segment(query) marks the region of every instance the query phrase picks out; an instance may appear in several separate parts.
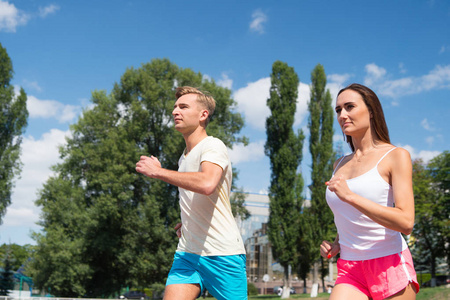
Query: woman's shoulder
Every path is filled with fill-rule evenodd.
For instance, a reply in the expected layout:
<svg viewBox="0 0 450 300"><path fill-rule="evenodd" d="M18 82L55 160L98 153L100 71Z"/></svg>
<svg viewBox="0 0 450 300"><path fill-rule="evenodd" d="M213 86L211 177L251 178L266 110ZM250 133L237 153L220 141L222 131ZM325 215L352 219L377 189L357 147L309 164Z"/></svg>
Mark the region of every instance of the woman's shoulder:
<svg viewBox="0 0 450 300"><path fill-rule="evenodd" d="M384 160L394 167L398 167L403 166L412 165L411 155L410 155L409 151L404 148L400 147L392 146L392 147L388 152Z"/></svg>
<svg viewBox="0 0 450 300"><path fill-rule="evenodd" d="M338 162L342 161L342 159L346 156L342 156L338 158L334 161L333 165L333 169L337 167L336 166L340 163Z"/></svg>
<svg viewBox="0 0 450 300"><path fill-rule="evenodd" d="M411 156L408 150L405 149L405 148L393 146L391 152L392 157L395 159L406 159L411 160Z"/></svg>
<svg viewBox="0 0 450 300"><path fill-rule="evenodd" d="M346 161L344 160L353 154L350 154L352 153L345 155L344 155L336 159L334 163L333 164L333 169L337 168L336 167Z"/></svg>

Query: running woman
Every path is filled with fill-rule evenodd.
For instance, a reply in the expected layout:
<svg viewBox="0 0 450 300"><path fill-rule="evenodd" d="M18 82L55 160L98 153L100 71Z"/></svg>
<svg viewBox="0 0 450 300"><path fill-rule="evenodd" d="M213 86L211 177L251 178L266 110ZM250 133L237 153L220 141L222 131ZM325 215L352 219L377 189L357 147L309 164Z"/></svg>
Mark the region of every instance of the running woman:
<svg viewBox="0 0 450 300"><path fill-rule="evenodd" d="M321 256L329 259L340 253L340 257L337 262L338 276L329 300L406 299L415 299L419 288L410 251L401 233L407 235L411 233L414 223L414 200L412 184L412 164L410 155L406 150L392 145L390 139L382 108L379 99L371 89L359 84L351 84L338 93L335 110L338 122L353 153L336 160L332 178L326 183L328 187L326 193L327 202L333 212L338 234L334 242L324 241L320 247Z"/></svg>

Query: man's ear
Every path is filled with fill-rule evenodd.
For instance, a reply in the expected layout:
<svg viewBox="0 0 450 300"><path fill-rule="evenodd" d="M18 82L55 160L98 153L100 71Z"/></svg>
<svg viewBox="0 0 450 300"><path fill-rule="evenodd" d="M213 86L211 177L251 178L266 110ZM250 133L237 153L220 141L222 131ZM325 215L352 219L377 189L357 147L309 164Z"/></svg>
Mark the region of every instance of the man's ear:
<svg viewBox="0 0 450 300"><path fill-rule="evenodd" d="M201 119L199 120L203 121L207 120L208 116L209 118L209 114L208 110L202 110L201 115Z"/></svg>

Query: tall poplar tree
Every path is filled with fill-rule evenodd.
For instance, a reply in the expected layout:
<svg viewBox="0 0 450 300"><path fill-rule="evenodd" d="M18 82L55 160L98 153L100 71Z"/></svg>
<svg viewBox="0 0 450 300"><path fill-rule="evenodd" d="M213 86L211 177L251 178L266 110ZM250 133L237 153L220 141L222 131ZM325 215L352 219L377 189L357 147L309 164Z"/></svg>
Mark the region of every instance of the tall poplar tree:
<svg viewBox="0 0 450 300"><path fill-rule="evenodd" d="M155 59L137 69L131 68L126 71L109 95L99 90L92 94L93 107L85 111L76 124L71 127L72 136L61 150L62 162L54 167L55 175L46 182L36 203L42 207L41 224L43 228L42 234L35 234L37 245L30 272L37 287L44 290L50 287L53 295L69 297L81 296L94 297L106 297L117 296L121 288L144 288L156 283L163 283L169 271L178 240L173 228L179 220L178 188L169 184L143 176L134 170L141 155L155 155L165 168L176 170L178 160L185 146L182 135L174 129L172 113L176 86L187 85L198 87L211 93L217 102L215 114L207 129L208 134L220 138L230 147L246 140L237 137L244 123L240 114L233 111L235 103L231 96L231 91L203 78L202 74L178 67L166 59Z"/></svg>
<svg viewBox="0 0 450 300"><path fill-rule="evenodd" d="M329 90L326 90L326 76L324 68L320 63L313 70L311 74L311 95L308 107L310 114L308 123L308 127L310 131L309 147L312 158L312 169L310 190L311 192L311 207L309 211L312 217L313 234L315 247L317 249L316 253L319 253L319 246L322 240L329 239L333 226L333 215L326 202L325 195L326 188L325 183L332 176L332 167L335 156L333 152L333 110L331 106L331 96ZM325 293L324 278L326 269L323 258L317 254L316 259L320 257L322 281L323 288Z"/></svg>
<svg viewBox="0 0 450 300"><path fill-rule="evenodd" d="M300 129L297 134L293 131L294 117L296 108L299 80L293 68L280 61L275 61L272 67L270 97L266 102L271 111L271 116L267 118L266 123L267 140L265 146L265 154L270 158L271 170L271 179L269 192L270 204L270 213L268 225L268 232L274 258L284 267L284 285L282 298L288 298L290 287L289 267L296 263L298 224L303 199L298 192L303 190L303 180L297 171L302 159L302 151L304 136Z"/></svg>
<svg viewBox="0 0 450 300"><path fill-rule="evenodd" d="M304 207L298 221L299 225L298 226L297 256L297 261L296 266L298 276L303 280L303 293L306 293L307 287L307 279L309 275L311 268L311 262L315 259L317 251L315 243L314 233L314 229L312 225L311 226L312 220L311 216L309 213L309 207Z"/></svg>
<svg viewBox="0 0 450 300"><path fill-rule="evenodd" d="M28 112L26 107L27 95L21 87L18 95L15 95L14 86L10 84L13 77L13 69L12 62L5 48L0 44L0 224L8 206L11 204L11 193L14 186L14 178L19 174L21 167L19 158L20 154L20 147L22 140L22 135L27 125Z"/></svg>

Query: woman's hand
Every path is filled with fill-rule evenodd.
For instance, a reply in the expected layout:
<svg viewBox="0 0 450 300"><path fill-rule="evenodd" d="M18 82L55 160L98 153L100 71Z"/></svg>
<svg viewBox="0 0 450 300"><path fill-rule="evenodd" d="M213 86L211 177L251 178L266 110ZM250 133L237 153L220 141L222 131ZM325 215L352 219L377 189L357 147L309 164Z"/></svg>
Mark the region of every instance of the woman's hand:
<svg viewBox="0 0 450 300"><path fill-rule="evenodd" d="M402 233L406 235L411 234L414 224L414 199L412 181L412 164L410 154L404 149L400 148L396 148L379 163L378 167L378 172L387 184L391 183L395 205L394 207L382 205L352 192L349 188L343 175L333 177L325 183L331 192L333 192L338 196L340 200L346 202L377 223L385 227Z"/></svg>
<svg viewBox="0 0 450 300"><path fill-rule="evenodd" d="M333 243L332 243L328 241L323 241L321 245L320 246L320 253L322 257L329 259L337 255L340 251L340 246L338 241L336 241Z"/></svg>
<svg viewBox="0 0 450 300"><path fill-rule="evenodd" d="M345 179L343 175L339 175L341 176L335 176L325 183L330 191L335 193L339 198L340 199L345 202L350 202L351 197L353 193L349 188Z"/></svg>

